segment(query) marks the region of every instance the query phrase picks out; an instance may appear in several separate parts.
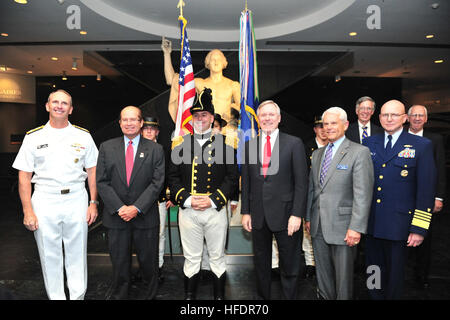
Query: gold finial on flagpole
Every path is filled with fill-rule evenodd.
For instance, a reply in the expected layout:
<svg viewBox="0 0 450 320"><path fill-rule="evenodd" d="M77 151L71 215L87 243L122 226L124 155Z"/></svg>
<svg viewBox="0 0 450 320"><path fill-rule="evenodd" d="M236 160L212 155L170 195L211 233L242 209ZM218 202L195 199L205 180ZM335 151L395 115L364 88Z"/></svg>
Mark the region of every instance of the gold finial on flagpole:
<svg viewBox="0 0 450 320"><path fill-rule="evenodd" d="M245 0L245 11L249 10L248 9L247 4L247 0Z"/></svg>
<svg viewBox="0 0 450 320"><path fill-rule="evenodd" d="M179 0L177 7L178 8L180 9L180 16L183 17L183 7L185 6L185 2L183 0Z"/></svg>

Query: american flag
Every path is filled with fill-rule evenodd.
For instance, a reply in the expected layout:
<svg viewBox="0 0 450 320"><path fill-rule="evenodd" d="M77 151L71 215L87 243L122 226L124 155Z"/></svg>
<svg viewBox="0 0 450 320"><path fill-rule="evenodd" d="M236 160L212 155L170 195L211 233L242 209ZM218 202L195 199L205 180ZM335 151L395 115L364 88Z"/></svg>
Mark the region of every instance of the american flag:
<svg viewBox="0 0 450 320"><path fill-rule="evenodd" d="M186 29L187 21L184 17L179 16L181 31L181 56L179 78L179 86L178 105L174 137L180 136L193 131L192 122L192 116L189 110L193 103L195 96L195 89L193 68Z"/></svg>

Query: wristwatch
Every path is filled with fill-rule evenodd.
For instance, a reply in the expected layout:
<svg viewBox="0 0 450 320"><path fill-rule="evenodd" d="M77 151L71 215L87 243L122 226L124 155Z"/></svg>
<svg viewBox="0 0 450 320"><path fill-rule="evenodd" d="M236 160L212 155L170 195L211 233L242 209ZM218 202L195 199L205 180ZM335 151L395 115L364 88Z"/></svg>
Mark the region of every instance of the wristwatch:
<svg viewBox="0 0 450 320"><path fill-rule="evenodd" d="M99 201L95 200L90 200L89 202L90 204L94 204L99 205Z"/></svg>

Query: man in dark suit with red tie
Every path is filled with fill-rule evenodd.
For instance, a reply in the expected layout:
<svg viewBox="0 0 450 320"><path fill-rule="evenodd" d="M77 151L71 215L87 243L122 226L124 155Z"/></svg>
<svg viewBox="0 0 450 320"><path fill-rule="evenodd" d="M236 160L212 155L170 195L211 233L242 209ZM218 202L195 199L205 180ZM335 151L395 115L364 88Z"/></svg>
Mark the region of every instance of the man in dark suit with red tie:
<svg viewBox="0 0 450 320"><path fill-rule="evenodd" d="M140 132L143 125L141 110L137 107L129 106L121 111L119 123L124 135L107 141L101 144L98 159L96 175L98 192L104 202L103 219L103 224L108 230L109 248L113 269L113 283L107 294L106 299L127 299L131 279L131 243L133 242L137 255L145 287L143 299L154 299L157 290L158 270L159 216L157 202L160 193L163 186L165 169L164 162L164 153L161 145L141 137Z"/></svg>
<svg viewBox="0 0 450 320"><path fill-rule="evenodd" d="M301 225L301 218L305 216L307 191L307 168L305 152L303 142L299 138L280 132L277 127L281 120L280 109L274 101L264 101L258 108L257 113L261 127L261 132L259 136L247 142L245 146L244 162L242 166L242 205L241 210L243 227L252 234L255 269L256 273L258 296L264 299L270 299L271 281L272 239L275 235L279 251L280 269L280 277L283 295L285 299L296 299L301 253L301 232L298 232Z"/></svg>

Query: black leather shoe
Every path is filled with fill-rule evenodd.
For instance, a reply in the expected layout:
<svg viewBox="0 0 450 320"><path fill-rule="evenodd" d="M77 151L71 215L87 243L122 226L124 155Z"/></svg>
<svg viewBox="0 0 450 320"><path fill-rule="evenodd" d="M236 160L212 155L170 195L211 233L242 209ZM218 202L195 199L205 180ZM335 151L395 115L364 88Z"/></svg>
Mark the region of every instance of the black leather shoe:
<svg viewBox="0 0 450 320"><path fill-rule="evenodd" d="M129 283L125 283L119 286L112 285L108 290L105 296L106 301L107 300L127 300L128 298L129 287Z"/></svg>
<svg viewBox="0 0 450 320"><path fill-rule="evenodd" d="M271 271L271 276L272 280L279 281L280 281L280 270L277 266L277 268L272 268Z"/></svg>
<svg viewBox="0 0 450 320"><path fill-rule="evenodd" d="M313 279L316 275L316 271L315 266L309 265L307 265L306 268L306 279Z"/></svg>
<svg viewBox="0 0 450 320"><path fill-rule="evenodd" d="M196 292L198 284L199 275L198 273L196 274L190 278L184 276L185 294L185 300L196 300Z"/></svg>
<svg viewBox="0 0 450 320"><path fill-rule="evenodd" d="M214 299L215 300L225 300L225 286L226 276L226 272L224 272L219 279L214 273L213 278Z"/></svg>
<svg viewBox="0 0 450 320"><path fill-rule="evenodd" d="M161 284L164 280L165 278L163 272L163 267L161 267L160 269L159 267L158 274L158 283Z"/></svg>

